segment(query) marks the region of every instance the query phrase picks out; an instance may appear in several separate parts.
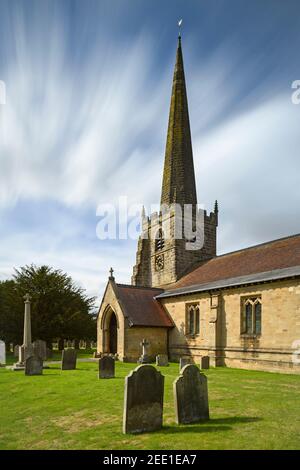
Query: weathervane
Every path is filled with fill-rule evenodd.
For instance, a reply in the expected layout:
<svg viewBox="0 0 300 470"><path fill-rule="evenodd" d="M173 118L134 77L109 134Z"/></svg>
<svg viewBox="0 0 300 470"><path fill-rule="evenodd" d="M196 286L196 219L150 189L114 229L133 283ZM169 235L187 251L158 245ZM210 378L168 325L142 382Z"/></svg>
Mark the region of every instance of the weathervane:
<svg viewBox="0 0 300 470"><path fill-rule="evenodd" d="M178 22L179 34L178 32L179 39L181 36L181 28L180 30L183 21L181 18Z"/></svg>

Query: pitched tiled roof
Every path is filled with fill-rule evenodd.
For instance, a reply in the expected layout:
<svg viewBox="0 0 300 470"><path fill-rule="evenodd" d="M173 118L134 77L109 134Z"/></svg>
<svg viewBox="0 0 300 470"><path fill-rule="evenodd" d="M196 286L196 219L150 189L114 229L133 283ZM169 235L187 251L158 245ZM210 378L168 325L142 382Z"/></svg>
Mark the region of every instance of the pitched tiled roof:
<svg viewBox="0 0 300 470"><path fill-rule="evenodd" d="M207 283L260 273L287 268L300 265L300 234L296 235L276 240L244 249L230 253L215 257L203 263L168 288L168 292L175 289L199 285Z"/></svg>
<svg viewBox="0 0 300 470"><path fill-rule="evenodd" d="M171 319L160 304L154 297L158 295L164 291L162 289L142 287L120 284L115 284L115 291L124 313L128 319L130 326L166 327L173 327L174 325Z"/></svg>
<svg viewBox="0 0 300 470"><path fill-rule="evenodd" d="M251 284L262 283L278 280L300 277L300 266L285 268L265 272L230 278L189 286L179 288L163 292L157 296L157 299L189 294L208 291L217 290L224 288L243 286Z"/></svg>

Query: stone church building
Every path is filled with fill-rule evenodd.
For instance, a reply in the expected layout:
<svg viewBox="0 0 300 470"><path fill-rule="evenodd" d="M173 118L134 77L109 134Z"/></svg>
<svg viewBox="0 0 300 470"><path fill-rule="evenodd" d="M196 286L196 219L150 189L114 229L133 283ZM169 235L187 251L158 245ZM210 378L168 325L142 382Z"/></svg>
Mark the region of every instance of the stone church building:
<svg viewBox="0 0 300 470"><path fill-rule="evenodd" d="M194 243L194 239L178 238L174 236L178 208L188 204L193 208L191 222L194 227L198 209L190 127L181 42L179 37L174 72L161 195L161 207L168 206L171 210L149 215L142 214L142 233L138 241L137 255L130 286L117 283L111 271L99 310L97 325L97 354L117 354L119 360L136 362L141 354L141 342L144 337L150 342L149 353L154 360L156 354L168 354L170 360L178 361L180 357L190 356L198 363L201 356L209 355L211 365L300 373L300 234L287 237L218 256L216 252L216 237L218 222L218 206L216 201L213 212L202 211L202 242L197 249L187 249L187 243ZM167 220L169 229L169 236L165 235L164 224Z"/></svg>

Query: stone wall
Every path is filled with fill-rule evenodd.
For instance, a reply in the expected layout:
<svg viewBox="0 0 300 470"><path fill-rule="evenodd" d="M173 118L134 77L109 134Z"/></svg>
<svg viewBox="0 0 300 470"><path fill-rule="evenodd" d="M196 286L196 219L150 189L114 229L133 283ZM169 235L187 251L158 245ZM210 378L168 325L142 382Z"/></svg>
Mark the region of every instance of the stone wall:
<svg viewBox="0 0 300 470"><path fill-rule="evenodd" d="M125 329L125 356L122 360L129 362L136 362L141 355L142 351L140 344L144 337L150 344L148 350L148 354L154 362L156 354L167 354L168 328L150 327L131 327Z"/></svg>
<svg viewBox="0 0 300 470"><path fill-rule="evenodd" d="M171 316L176 326L169 334L169 354L172 360L178 360L181 355L192 355L197 362L201 355L209 354L212 365L223 365L231 367L300 373L300 365L293 364L293 342L300 339L300 287L299 280L290 280L288 281L280 281L253 286L229 289L216 293L212 296L208 293L196 294L169 299L165 299L163 303L166 309ZM262 332L260 337L241 335L241 301L245 296L261 296L262 304ZM200 304L200 334L194 337L185 335L186 313L186 304L195 302Z"/></svg>
<svg viewBox="0 0 300 470"><path fill-rule="evenodd" d="M144 217L142 221L143 231L143 236L139 237L136 259L136 264L133 269L132 284L137 286L162 287L169 285L175 282L188 272L201 261L216 256L216 235L218 219L217 212L211 212L208 216L205 210L203 214L204 232L204 237L203 248L196 250L190 250L186 249L186 242L185 238L177 238L174 236L176 232L177 221L175 212L171 210L170 214L163 220L161 214L156 213L152 214L150 218ZM161 250L155 251L155 237L161 227L163 228L165 233L164 242L164 246ZM163 260L163 267L158 270L157 261L157 256Z"/></svg>
<svg viewBox="0 0 300 470"><path fill-rule="evenodd" d="M118 353L120 358L124 357L125 354L124 345L125 338L124 340L125 319L113 289L113 283L109 282L107 286L99 312L97 322L97 353L103 353L107 352L105 346L106 340L105 335L107 331L105 324L105 320L112 310L117 318L117 343Z"/></svg>

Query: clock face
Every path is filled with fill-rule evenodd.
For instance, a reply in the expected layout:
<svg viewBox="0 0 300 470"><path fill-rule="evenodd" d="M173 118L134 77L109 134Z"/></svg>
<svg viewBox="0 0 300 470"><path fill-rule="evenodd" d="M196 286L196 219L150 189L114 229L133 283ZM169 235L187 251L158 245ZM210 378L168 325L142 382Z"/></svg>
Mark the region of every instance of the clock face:
<svg viewBox="0 0 300 470"><path fill-rule="evenodd" d="M161 255L157 255L155 259L155 269L158 271L162 270L164 267L164 257L162 253Z"/></svg>

